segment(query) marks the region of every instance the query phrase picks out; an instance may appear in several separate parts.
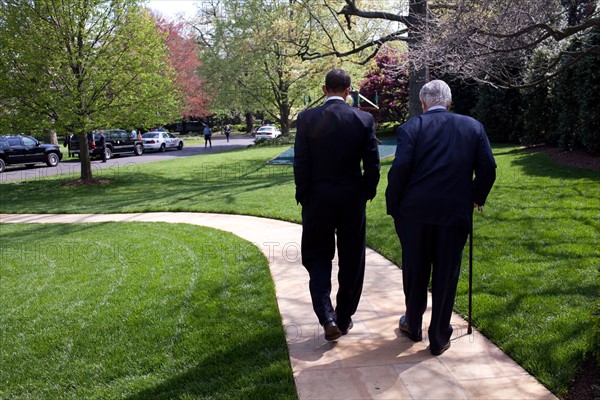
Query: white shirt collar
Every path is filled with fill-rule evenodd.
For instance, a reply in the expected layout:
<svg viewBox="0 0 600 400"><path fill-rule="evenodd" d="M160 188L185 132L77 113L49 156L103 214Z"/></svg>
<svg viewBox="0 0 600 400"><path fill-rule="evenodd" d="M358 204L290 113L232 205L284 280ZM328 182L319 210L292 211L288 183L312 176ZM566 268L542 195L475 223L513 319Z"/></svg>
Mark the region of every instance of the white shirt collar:
<svg viewBox="0 0 600 400"><path fill-rule="evenodd" d="M345 102L345 99L340 96L331 96L327 98L326 98L325 102L327 102L333 100L341 100Z"/></svg>
<svg viewBox="0 0 600 400"><path fill-rule="evenodd" d="M427 110L430 111L439 109L443 109L446 110L446 108L444 106L440 105L435 105L431 107Z"/></svg>

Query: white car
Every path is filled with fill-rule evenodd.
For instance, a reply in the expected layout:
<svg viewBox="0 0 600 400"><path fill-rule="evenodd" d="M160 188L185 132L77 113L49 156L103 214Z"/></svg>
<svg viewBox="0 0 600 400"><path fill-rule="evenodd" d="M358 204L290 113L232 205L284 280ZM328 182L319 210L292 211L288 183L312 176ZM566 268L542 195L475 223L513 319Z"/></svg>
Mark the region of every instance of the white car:
<svg viewBox="0 0 600 400"><path fill-rule="evenodd" d="M162 152L166 151L167 149L174 148L180 150L183 148L184 144L182 139L176 137L172 134L168 132L162 131L152 131L143 134L142 136L144 148L144 150L156 150Z"/></svg>
<svg viewBox="0 0 600 400"><path fill-rule="evenodd" d="M255 133L255 138L258 139L272 139L276 138L281 135L281 131L279 131L276 127L272 126L263 126L258 129Z"/></svg>

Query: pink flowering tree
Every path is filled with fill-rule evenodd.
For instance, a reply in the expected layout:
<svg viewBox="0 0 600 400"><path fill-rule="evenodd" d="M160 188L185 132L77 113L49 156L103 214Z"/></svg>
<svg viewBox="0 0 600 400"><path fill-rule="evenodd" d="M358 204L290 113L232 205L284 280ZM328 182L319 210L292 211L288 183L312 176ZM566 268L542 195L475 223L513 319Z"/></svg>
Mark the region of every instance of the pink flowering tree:
<svg viewBox="0 0 600 400"><path fill-rule="evenodd" d="M379 122L390 121L395 121L402 122L408 118L408 82L409 76L404 59L395 49L386 46L381 49L375 58L375 66L367 72L364 79L360 84L360 93L374 103L376 101L380 109L374 114ZM363 101L360 105L366 105Z"/></svg>
<svg viewBox="0 0 600 400"><path fill-rule="evenodd" d="M185 24L180 21L168 21L163 18L157 18L157 25L160 31L166 35L166 44L168 48L170 62L176 73L176 84L179 89L183 99L183 105L180 110L180 114L184 119L188 119L192 117L204 117L210 114L209 109L209 99L202 80L198 72L202 65L197 52L197 47L193 39L189 33L186 33Z"/></svg>

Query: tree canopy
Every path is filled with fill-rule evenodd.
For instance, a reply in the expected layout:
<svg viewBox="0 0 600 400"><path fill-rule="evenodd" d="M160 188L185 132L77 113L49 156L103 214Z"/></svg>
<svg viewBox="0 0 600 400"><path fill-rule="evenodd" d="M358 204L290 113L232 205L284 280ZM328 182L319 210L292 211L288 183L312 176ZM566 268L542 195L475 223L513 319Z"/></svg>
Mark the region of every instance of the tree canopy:
<svg viewBox="0 0 600 400"><path fill-rule="evenodd" d="M370 99L377 99L380 108L375 114L377 121L403 121L407 119L408 115L408 72L403 58L398 53L398 51L388 46L384 46L378 53L375 58L375 65L367 71L365 78L360 84L360 92Z"/></svg>
<svg viewBox="0 0 600 400"><path fill-rule="evenodd" d="M333 17L345 19L347 23L338 25L335 29L343 29L348 39L344 44L332 40L330 49L307 47L303 55L306 59L332 55L342 57L371 50L368 56L372 57L383 44L395 41L403 41L411 45L410 62L416 71L435 66L440 73L448 73L504 87L522 87L536 84L559 73L567 67L580 61L587 55L600 53L600 47L593 45L580 47L576 50L569 49L569 39L577 38L582 39L590 35L593 27L600 25L600 16L596 0L453 0L420 0L368 2L353 0L338 1L323 0L322 4L330 10ZM398 27L390 32L390 26L364 41L356 41L350 34L355 20L366 20L396 22ZM537 74L520 74L520 70L538 50L552 55L544 65L540 65ZM334 35L329 29L327 35Z"/></svg>
<svg viewBox="0 0 600 400"><path fill-rule="evenodd" d="M341 60L323 58L308 62L299 57L302 47L308 39L327 40L315 37L315 26L311 24L311 17L301 1L289 0L283 1L261 0L232 0L224 2L216 1L204 3L202 18L195 26L204 47L203 54L204 67L203 71L215 95L214 107L264 113L266 119L281 125L282 132L287 133L297 113L305 107L304 100L309 97L316 102L322 94L320 88L328 69L342 64Z"/></svg>
<svg viewBox="0 0 600 400"><path fill-rule="evenodd" d="M150 126L172 120L177 115L181 99L179 93L173 90L174 72L168 60L166 46L149 13L142 11L136 0L75 0L67 2L56 0L41 0L31 1L5 0L0 5L0 123L4 129L15 131L47 129L80 135L80 143L86 143L85 134L93 129L108 127L123 127ZM92 177L87 146L82 146L81 178L86 180Z"/></svg>
<svg viewBox="0 0 600 400"><path fill-rule="evenodd" d="M184 22L180 21L170 21L162 17L155 17L157 26L165 36L169 55L168 59L175 72L176 78L176 88L182 95L183 99L183 103L179 112L180 116L185 119L189 119L195 117L205 117L210 113L208 108L210 101L210 96L207 92L205 83L200 77L200 69L202 66L198 52L198 48L194 39Z"/></svg>

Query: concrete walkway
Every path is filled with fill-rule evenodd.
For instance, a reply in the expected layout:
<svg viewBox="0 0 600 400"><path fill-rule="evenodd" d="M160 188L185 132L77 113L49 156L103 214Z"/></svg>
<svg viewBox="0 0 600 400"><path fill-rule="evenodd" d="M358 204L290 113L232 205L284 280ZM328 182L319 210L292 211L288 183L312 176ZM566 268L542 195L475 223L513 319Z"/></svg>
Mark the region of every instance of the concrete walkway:
<svg viewBox="0 0 600 400"><path fill-rule="evenodd" d="M259 246L268 259L276 287L278 303L286 333L291 365L300 399L556 399L553 395L499 349L475 330L468 336L466 332L467 323L457 315L453 315L454 335L451 348L440 357L430 356L425 326L423 342L414 343L400 334L397 321L404 310L401 273L398 267L369 248L367 252L367 267L363 296L354 320L354 328L337 342L327 343L312 311L308 287L308 275L300 261L300 244L301 229L300 225L274 220L244 216L192 213L148 213L142 214L85 215L14 215L0 214L0 223L86 223L116 221L130 221L184 223L211 227L230 232ZM424 322L431 317L427 313Z"/></svg>

